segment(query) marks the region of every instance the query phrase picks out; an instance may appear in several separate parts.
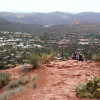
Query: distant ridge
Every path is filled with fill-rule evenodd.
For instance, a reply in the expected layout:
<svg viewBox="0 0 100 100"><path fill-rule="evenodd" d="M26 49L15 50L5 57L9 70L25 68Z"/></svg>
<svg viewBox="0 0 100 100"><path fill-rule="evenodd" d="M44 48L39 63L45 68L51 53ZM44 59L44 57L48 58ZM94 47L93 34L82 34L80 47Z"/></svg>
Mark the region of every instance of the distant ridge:
<svg viewBox="0 0 100 100"><path fill-rule="evenodd" d="M100 23L87 21L81 20L73 21L73 23L67 24L50 25L46 25L30 24L25 24L16 22L12 22L7 20L3 18L0 18L0 31L5 31L20 32L42 32L40 33L45 32L69 32L82 33L86 32L90 33L94 33L99 32L100 34Z"/></svg>
<svg viewBox="0 0 100 100"><path fill-rule="evenodd" d="M25 24L32 24L47 25L56 25L67 24L71 24L80 20L82 20L92 22L100 22L100 13L91 12L87 12L77 13L78 14L72 13L63 12L55 11L57 12L43 13L16 13L4 12L0 12L0 17L4 18L10 21L17 22Z"/></svg>
<svg viewBox="0 0 100 100"><path fill-rule="evenodd" d="M32 31L36 32L44 30L44 27L41 25L37 25L23 24L15 22L11 22L6 20L5 19L0 17L0 31L7 31L18 32L16 31L23 32L34 32Z"/></svg>

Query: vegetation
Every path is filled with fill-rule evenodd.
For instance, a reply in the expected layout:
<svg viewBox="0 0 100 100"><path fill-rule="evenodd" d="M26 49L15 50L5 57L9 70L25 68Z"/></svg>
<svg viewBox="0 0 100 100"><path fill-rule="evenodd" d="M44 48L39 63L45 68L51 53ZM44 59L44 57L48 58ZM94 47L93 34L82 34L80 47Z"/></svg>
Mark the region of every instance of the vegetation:
<svg viewBox="0 0 100 100"><path fill-rule="evenodd" d="M14 79L11 81L10 82L6 88L6 90L9 90L17 88L24 85L25 83L26 85L29 81L29 80L23 77L24 78L22 78L19 80Z"/></svg>
<svg viewBox="0 0 100 100"><path fill-rule="evenodd" d="M5 65L3 61L1 61L0 64L0 69L4 69Z"/></svg>
<svg viewBox="0 0 100 100"><path fill-rule="evenodd" d="M8 21L0 17L0 31L4 30L16 32L16 31L19 32L17 31L28 32L32 32L34 28L34 31L42 30L41 31L45 28L41 25L34 25L24 24L13 22Z"/></svg>
<svg viewBox="0 0 100 100"><path fill-rule="evenodd" d="M56 60L56 58L55 53L48 54L44 53L42 56L41 61L43 64L47 63L51 61Z"/></svg>
<svg viewBox="0 0 100 100"><path fill-rule="evenodd" d="M6 85L10 80L10 75L3 72L0 72L0 88Z"/></svg>
<svg viewBox="0 0 100 100"><path fill-rule="evenodd" d="M0 100L5 100L9 98L9 97L22 91L26 90L26 88L22 86L19 86L19 87L9 90L4 91L1 95L0 93Z"/></svg>
<svg viewBox="0 0 100 100"><path fill-rule="evenodd" d="M34 69L38 68L40 65L39 60L40 62L41 56L39 54L33 53L34 54L30 54L29 57L29 63L32 64L33 68Z"/></svg>
<svg viewBox="0 0 100 100"><path fill-rule="evenodd" d="M31 77L31 81L33 81L37 79L38 79L38 75L37 74L33 74Z"/></svg>
<svg viewBox="0 0 100 100"><path fill-rule="evenodd" d="M6 90L14 89L18 87L19 87L19 85L18 80L14 79L13 80L12 79L6 88Z"/></svg>
<svg viewBox="0 0 100 100"><path fill-rule="evenodd" d="M0 100L5 100L13 95L21 92L22 91L26 90L27 89L24 85L30 82L33 82L33 87L31 88L35 89L37 87L36 82L35 80L39 77L38 76L37 74L34 74L30 77L32 78L25 77L27 76L22 76L18 79L12 79L6 87L4 92L0 94Z"/></svg>
<svg viewBox="0 0 100 100"><path fill-rule="evenodd" d="M95 31L91 32L86 32L82 31L76 32L71 32L67 30L67 32L60 30L61 31L57 32L59 30L51 32L53 31L43 32L45 31L31 33L13 32L9 32L9 34L1 31L0 36L0 41L2 42L0 46L0 70L2 70L14 67L18 64L31 63L31 64L33 63L29 61L29 55L31 55L33 53L40 55L43 55L42 60L42 62L44 58L44 62L43 63L49 62L50 55L55 51L56 55L57 55L57 59L63 60L67 60L71 56L73 52L76 52L78 55L80 51L81 52L85 55L85 60L97 59L98 57L95 56L95 58L91 56L93 55L100 51L100 33ZM9 40L13 40L11 39L18 40L22 40L20 41L6 42ZM85 44L84 43L84 42L88 42L90 44ZM78 44L81 42L80 41L84 44L82 44ZM2 44L5 42L5 43L3 46ZM83 41L80 40L82 40L83 38ZM21 46L22 45L24 46ZM27 47L28 46L30 47ZM41 57L40 58L41 60Z"/></svg>
<svg viewBox="0 0 100 100"><path fill-rule="evenodd" d="M100 61L100 54L93 54L92 59L92 60L96 61Z"/></svg>
<svg viewBox="0 0 100 100"><path fill-rule="evenodd" d="M30 54L29 57L29 63L32 64L34 70L35 69L39 67L40 67L41 64L44 64L54 60L56 60L56 58L55 53L48 54L44 53L40 56L40 54L34 53L32 54ZM22 73L23 72L31 70L25 66L21 68Z"/></svg>
<svg viewBox="0 0 100 100"><path fill-rule="evenodd" d="M88 82L79 83L79 84L76 88L76 93L79 98L95 98L100 99L100 77L95 77L90 79L89 78Z"/></svg>
<svg viewBox="0 0 100 100"><path fill-rule="evenodd" d="M5 89L5 91L4 92L0 94L0 100L5 100L12 96L13 95L21 92L22 91L26 90L27 89L24 85L32 81L34 83L32 88L35 89L37 86L35 80L39 77L35 74L33 74L30 80L29 78L25 76L26 77L22 76L18 79L15 79L11 80Z"/></svg>

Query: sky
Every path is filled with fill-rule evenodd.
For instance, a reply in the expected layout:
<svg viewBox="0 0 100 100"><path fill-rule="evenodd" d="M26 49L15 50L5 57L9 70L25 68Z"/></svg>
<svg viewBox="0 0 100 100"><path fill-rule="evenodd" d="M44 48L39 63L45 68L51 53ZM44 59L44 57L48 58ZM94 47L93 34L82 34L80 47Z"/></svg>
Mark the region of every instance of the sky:
<svg viewBox="0 0 100 100"><path fill-rule="evenodd" d="M100 0L0 0L0 11L13 12L52 12L57 11L68 12L72 13L87 12L100 12Z"/></svg>

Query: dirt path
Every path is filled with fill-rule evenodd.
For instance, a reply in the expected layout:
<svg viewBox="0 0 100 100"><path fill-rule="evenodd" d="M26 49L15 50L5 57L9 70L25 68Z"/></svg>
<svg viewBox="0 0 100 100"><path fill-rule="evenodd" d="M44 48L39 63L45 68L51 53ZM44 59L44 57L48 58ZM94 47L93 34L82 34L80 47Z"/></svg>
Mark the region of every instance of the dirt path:
<svg viewBox="0 0 100 100"><path fill-rule="evenodd" d="M11 99L8 100L80 100L80 99L76 97L75 91L75 87L78 83L84 81L82 80L87 80L88 78L96 76L100 76L100 63L90 62L92 61L85 62L81 62L73 60L70 60L66 61L55 61L51 63L47 64L42 68L37 70L36 73L38 73L40 75L41 79L38 83L38 88L34 89L31 88L24 92L20 94L15 96ZM89 99L81 99L84 100L91 100ZM42 84L40 87L39 84ZM96 99L91 99L94 100Z"/></svg>

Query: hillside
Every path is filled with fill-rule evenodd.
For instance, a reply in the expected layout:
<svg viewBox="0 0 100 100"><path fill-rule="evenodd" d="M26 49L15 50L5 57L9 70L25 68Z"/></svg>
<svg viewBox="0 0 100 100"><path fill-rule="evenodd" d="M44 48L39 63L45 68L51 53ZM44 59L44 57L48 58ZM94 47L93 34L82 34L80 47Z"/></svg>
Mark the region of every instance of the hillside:
<svg viewBox="0 0 100 100"><path fill-rule="evenodd" d="M17 22L25 24L32 24L47 25L58 25L67 24L71 24L75 22L77 22L81 20L89 22L96 22L94 23L100 22L100 13L87 12L77 13L72 13L62 12L56 11L58 12L44 13L16 13L4 12L0 12L0 17L1 17L8 20L13 22Z"/></svg>
<svg viewBox="0 0 100 100"><path fill-rule="evenodd" d="M38 88L33 89L33 82L28 84L26 87L28 88L27 90L14 96L7 100L80 100L80 99L76 97L75 88L76 84L77 86L79 82L83 82L83 80L87 80L92 77L96 76L100 76L100 63L96 62L89 61L85 62L81 62L73 60L69 60L67 61L56 61L43 65L42 67L27 74L28 77L30 77L35 74L39 75L38 76L38 80L36 81L37 87ZM11 73L12 77L19 78L19 77L21 74L19 70L21 66L19 66L12 69L5 70L6 72ZM84 100L92 100L90 99L81 99ZM94 100L96 99L91 99Z"/></svg>
<svg viewBox="0 0 100 100"><path fill-rule="evenodd" d="M74 32L79 33L88 32L95 33L100 31L100 23L96 23L83 21L81 20L82 21L77 21L71 24L67 25L68 24L62 25L53 25L45 27L41 25L25 24L20 23L16 22L12 22L0 17L0 31L8 31L12 32L10 31L15 32Z"/></svg>
<svg viewBox="0 0 100 100"><path fill-rule="evenodd" d="M37 25L23 24L15 22L11 22L5 19L0 17L0 31L3 31L1 30L6 31L13 31L14 32L18 31L21 32L19 31L24 32L31 32L35 31L33 32L38 31L36 32L40 31L39 32L45 29L44 28L42 25Z"/></svg>
<svg viewBox="0 0 100 100"><path fill-rule="evenodd" d="M66 25L54 25L47 28L47 30L51 31L62 32L68 32L81 33L85 33L83 32L90 33L88 32L92 33L96 33L97 31L97 34L100 30L100 23L96 23L81 21L79 21L72 24Z"/></svg>

